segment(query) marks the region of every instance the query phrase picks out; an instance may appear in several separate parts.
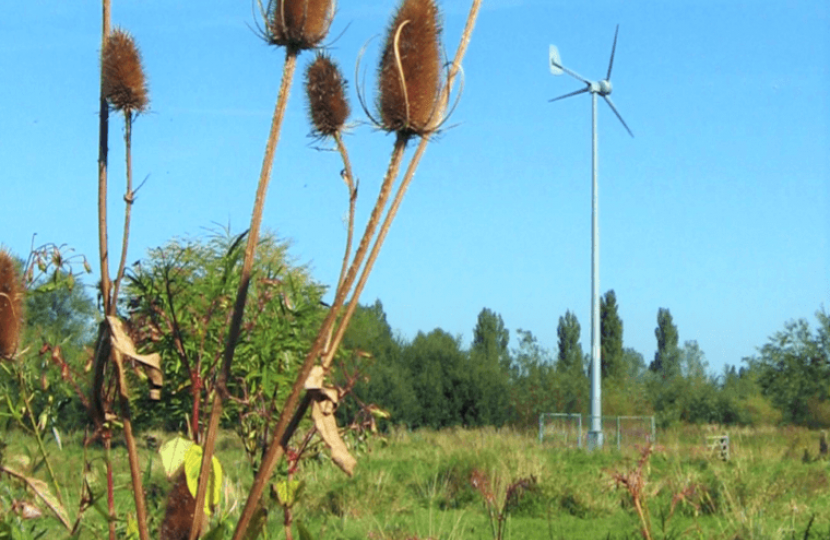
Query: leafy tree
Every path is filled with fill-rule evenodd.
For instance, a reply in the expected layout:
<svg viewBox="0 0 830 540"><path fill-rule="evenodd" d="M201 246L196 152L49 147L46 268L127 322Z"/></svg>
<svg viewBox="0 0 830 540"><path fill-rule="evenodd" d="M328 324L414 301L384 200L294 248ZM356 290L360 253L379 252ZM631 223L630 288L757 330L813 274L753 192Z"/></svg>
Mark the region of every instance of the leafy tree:
<svg viewBox="0 0 830 540"><path fill-rule="evenodd" d="M405 345L394 336L380 299L371 305L360 305L356 310L344 337L342 349L365 352L371 355L371 360L365 371L365 376L355 385L354 396L365 404L376 403L392 415L388 422L411 424L413 419L412 412L418 405L407 366L403 364L402 351ZM350 420L357 411L355 404L345 403L338 410L338 414L344 422ZM381 428L386 427L382 421Z"/></svg>
<svg viewBox="0 0 830 540"><path fill-rule="evenodd" d="M562 389L556 372L554 359L549 351L540 346L535 336L529 331L517 329L519 346L513 353L513 364L511 370L511 406L513 413L512 421L519 427L529 427L537 425L540 413L561 411L565 408L562 398Z"/></svg>
<svg viewBox="0 0 830 540"><path fill-rule="evenodd" d="M376 363L383 364L388 364L400 354L400 345L394 336L381 301L377 298L372 305L359 305L354 314L344 337L342 346L349 350L361 350L371 354Z"/></svg>
<svg viewBox="0 0 830 540"><path fill-rule="evenodd" d="M680 368L680 351L678 345L678 333L677 328L674 324L670 311L666 308L659 308L657 318L658 327L654 330L657 341L657 349L654 360L649 367L650 370L661 375L663 379L670 379L679 374Z"/></svg>
<svg viewBox="0 0 830 540"><path fill-rule="evenodd" d="M623 355L623 323L619 316L615 291L611 289L600 300L601 352L601 370L602 378L618 378L624 374Z"/></svg>
<svg viewBox="0 0 830 540"><path fill-rule="evenodd" d="M718 389L715 379L709 377L706 371L708 365L703 352L695 340L685 341L680 353L680 374L679 381L674 389L676 394L675 399L679 407L678 418L688 423L707 423L720 422L718 402Z"/></svg>
<svg viewBox="0 0 830 540"><path fill-rule="evenodd" d="M579 343L581 329L580 325L575 315L567 310L566 314L560 318L557 330L558 342L557 368L560 372L568 374L583 370L583 354L580 342Z"/></svg>
<svg viewBox="0 0 830 540"><path fill-rule="evenodd" d="M491 361L495 361L501 367L508 368L511 360L508 349L509 339L509 332L505 327L502 316L484 307L478 316L476 326L473 333L472 351Z"/></svg>
<svg viewBox="0 0 830 540"><path fill-rule="evenodd" d="M647 368L644 357L641 353L633 348L628 347L623 349L623 353L621 358L622 362L622 370L629 379L641 379L646 372Z"/></svg>
<svg viewBox="0 0 830 540"><path fill-rule="evenodd" d="M475 405L470 395L470 380L467 368L466 353L460 348L460 340L440 329L436 329L428 334L420 332L409 345L403 349L402 355L417 401L409 416L411 428L425 426L437 429L458 424L465 418L476 414L472 409Z"/></svg>
<svg viewBox="0 0 830 540"><path fill-rule="evenodd" d="M161 420L167 429L183 429L186 418L190 420L188 428L198 437L202 407L215 387L215 376L220 368L225 341L241 271L243 235L233 235L224 230L203 238L183 240L176 238L163 247L151 250L148 257L133 267L125 291L125 303L134 340L139 349L161 353L165 382L161 402L152 404L140 401L136 404L147 422ZM226 409L225 423L236 428L251 452L266 439L269 419L287 391L319 326L323 313L320 301L323 289L310 278L306 268L293 264L287 255L288 245L271 234L263 234L260 240L242 326L243 334L237 345L229 391L236 397L235 405Z"/></svg>
<svg viewBox="0 0 830 540"><path fill-rule="evenodd" d="M473 333L473 340L470 352L471 404L464 422L468 425L502 425L508 420L509 410L509 369L511 361L508 349L509 334L500 315L484 307L479 314Z"/></svg>
<svg viewBox="0 0 830 540"><path fill-rule="evenodd" d="M54 345L60 345L65 359L75 364L82 362L85 348L94 337L96 308L92 299L86 291L82 283L75 281L73 287L62 287L40 292L35 287L26 299L26 312L27 316L26 333L26 341L32 345L47 343Z"/></svg>
<svg viewBox="0 0 830 540"><path fill-rule="evenodd" d="M584 368L584 358L579 340L580 334L580 326L576 317L573 313L567 310L565 315L560 317L557 332L559 349L557 359L557 373L559 377L561 391L560 396L562 408L561 412L573 413L582 412L587 402L588 381Z"/></svg>
<svg viewBox="0 0 830 540"><path fill-rule="evenodd" d="M786 421L808 425L829 425L830 421L827 404L830 390L830 317L823 308L816 313L819 325L815 334L806 319L788 322L783 331L776 332L760 350L759 355L748 360L750 367L757 370L759 374L758 382L765 395L769 397L782 412Z"/></svg>

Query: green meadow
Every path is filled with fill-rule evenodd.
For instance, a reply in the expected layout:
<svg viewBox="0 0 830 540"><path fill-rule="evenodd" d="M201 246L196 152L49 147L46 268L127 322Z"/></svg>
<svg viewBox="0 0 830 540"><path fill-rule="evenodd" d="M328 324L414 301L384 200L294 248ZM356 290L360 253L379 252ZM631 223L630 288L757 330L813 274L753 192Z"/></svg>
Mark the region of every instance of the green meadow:
<svg viewBox="0 0 830 540"><path fill-rule="evenodd" d="M491 429L393 432L362 445L355 474L350 478L331 465L323 448L302 462L293 477L303 484L291 511L293 538L405 540L445 539L688 538L761 539L830 538L830 497L826 457L820 453L820 432L798 428L730 429L690 426L658 432L658 442L650 451L637 447L589 452L540 444L535 434ZM83 448L80 435L64 436L62 450L53 440L47 441L49 457L70 516L76 515L84 480L95 497L105 497L102 448ZM235 435L222 432L216 450L224 468L223 497L212 518L212 526L235 523L252 479L244 452ZM158 530L170 486L154 446L169 435L152 432L140 437L151 531ZM6 536L10 538L64 538L70 536L50 512L14 483L4 480L0 488L0 510L8 520L21 519L10 510L15 501L26 500L41 507L44 516L21 522L28 536ZM47 481L46 465L37 459L33 441L12 432L3 435L5 464ZM125 448L114 447L116 503L120 516L130 516L132 499ZM97 499L84 514L75 538L105 538L108 531L101 499ZM264 526L264 538L285 538L283 510L273 489ZM705 447L705 436L723 433L730 434L729 461ZM129 518L118 522L121 537L130 537ZM230 537L220 527L213 538ZM84 475L83 462L91 464Z"/></svg>

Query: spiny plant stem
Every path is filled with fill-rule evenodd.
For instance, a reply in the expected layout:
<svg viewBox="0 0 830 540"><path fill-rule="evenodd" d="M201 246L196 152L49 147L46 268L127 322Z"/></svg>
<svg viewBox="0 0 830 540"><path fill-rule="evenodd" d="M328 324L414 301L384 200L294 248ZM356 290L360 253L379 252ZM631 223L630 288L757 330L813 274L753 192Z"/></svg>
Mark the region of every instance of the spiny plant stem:
<svg viewBox="0 0 830 540"><path fill-rule="evenodd" d="M112 289L112 297L111 301L114 307L116 304L120 285L125 270L129 240L131 213L134 195L132 189L131 145L131 138L132 116L131 112L125 110L124 114L125 124L125 146L126 178L126 189L124 197L125 205L125 215L121 254L118 271Z"/></svg>
<svg viewBox="0 0 830 540"><path fill-rule="evenodd" d="M389 196L402 159L408 136L400 134L397 139L386 176L383 182L379 196L357 251L353 262L336 294L335 299L296 378L290 394L286 400L283 408L270 445L264 457L233 535L233 540L240 540L244 537L251 519L254 514L267 482L284 453L284 446L290 438L298 422L293 421L291 417L297 418L295 412L305 383L316 360L323 351L329 333L349 290L354 282L358 269L367 251L383 209ZM307 408L308 393L303 401ZM289 422L292 428L289 433Z"/></svg>
<svg viewBox="0 0 830 540"><path fill-rule="evenodd" d="M208 429L206 433L193 522L189 540L197 539L204 511L204 503L219 418L222 412L223 402L227 395L227 384L236 345L240 332L262 218L263 209L276 149L297 61L298 51L287 47L282 79L273 117L255 200L238 291L231 322L226 341L222 368L216 382L217 391L214 398Z"/></svg>
<svg viewBox="0 0 830 540"><path fill-rule="evenodd" d="M342 140L340 132L335 132L333 137L344 164L344 171L343 175L349 191L349 212L346 247L337 287L341 287L347 270L349 257L350 257L353 237L355 211L357 195L357 189L353 175L347 150Z"/></svg>
<svg viewBox="0 0 830 540"><path fill-rule="evenodd" d="M326 368L331 362L334 354L342 340L351 317L357 306L357 302L370 272L384 241L392 222L396 215L405 194L429 142L429 137L422 137L410 161L405 174L383 223L364 270L347 307L347 311L338 327L325 362ZM470 40L481 4L481 0L474 0L469 13L459 46L449 72L446 84L442 90L440 101L444 110L447 106L451 90ZM439 116L443 116L443 111L439 111Z"/></svg>
<svg viewBox="0 0 830 540"><path fill-rule="evenodd" d="M109 108L105 97L104 90L103 61L102 64L99 110L99 145L98 168L98 219L99 241L99 258L101 270L101 295L105 314L111 315L110 298L110 288L108 268L107 212L107 167L108 145L108 124ZM102 37L101 52L105 47L110 31L110 0L102 0Z"/></svg>

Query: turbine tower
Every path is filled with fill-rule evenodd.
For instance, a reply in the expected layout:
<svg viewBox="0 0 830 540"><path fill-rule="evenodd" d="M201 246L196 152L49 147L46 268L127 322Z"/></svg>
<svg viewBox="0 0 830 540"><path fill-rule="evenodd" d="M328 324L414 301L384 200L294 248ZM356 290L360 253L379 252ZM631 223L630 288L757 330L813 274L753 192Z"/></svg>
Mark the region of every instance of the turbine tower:
<svg viewBox="0 0 830 540"><path fill-rule="evenodd" d="M548 100L551 102L584 93L589 92L592 98L592 260L591 349L591 401L590 412L591 418L588 442L588 449L602 448L603 442L601 411L600 317L599 270L598 178L597 96L601 96L633 139L634 135L621 116L610 97L612 91L611 76L619 26L617 24L606 78L597 82L589 80L562 65L558 50L555 46L550 45L550 67L552 75L560 75L564 72L585 84L585 88Z"/></svg>

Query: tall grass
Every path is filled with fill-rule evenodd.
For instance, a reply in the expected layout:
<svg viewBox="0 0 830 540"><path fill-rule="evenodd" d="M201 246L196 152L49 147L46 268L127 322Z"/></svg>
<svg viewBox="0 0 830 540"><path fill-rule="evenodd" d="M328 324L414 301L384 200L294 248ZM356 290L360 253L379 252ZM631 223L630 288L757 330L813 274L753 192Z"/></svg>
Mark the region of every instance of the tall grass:
<svg viewBox="0 0 830 540"><path fill-rule="evenodd" d="M475 430L414 431L399 430L372 440L359 457L361 464L351 479L328 465L322 455L304 462L296 477L307 484L296 507L296 518L317 538L370 538L382 540L440 539L469 540L494 537L482 497L470 481L473 471L484 471L492 485L500 484L502 490L518 479L532 476L537 480L509 510L504 521L503 538L525 539L594 538L643 538L643 527L628 492L615 484L614 474L634 470L642 456L637 448L611 449L592 453L539 445L532 434L486 428ZM825 538L830 530L830 478L825 460L803 460L803 448L818 454L820 433L798 428L741 429L729 432L733 445L729 462L707 452L702 437L709 428L683 427L658 434L665 445L657 446L643 466L643 502L651 517L649 534L654 538L788 539L793 538ZM220 432L215 448L226 468L225 501L217 513L232 519L238 514L251 480L244 451L234 435ZM152 459L151 437L164 438L164 433L146 433L140 437L139 453L142 463L153 463L145 472L151 530L162 518L167 482L158 459ZM65 437L62 451L51 441L50 447L61 482L81 473L80 434ZM130 507L129 478L124 447L113 448L118 512ZM103 484L102 448L88 448L87 460L94 465L88 477L97 487ZM24 455L32 440L13 432L3 437L9 446L5 455ZM104 519L89 522L81 537L95 538L107 529ZM280 524L274 519L266 533L268 538L283 538ZM127 522L118 522L118 531L126 531ZM78 495L69 493L70 505Z"/></svg>

